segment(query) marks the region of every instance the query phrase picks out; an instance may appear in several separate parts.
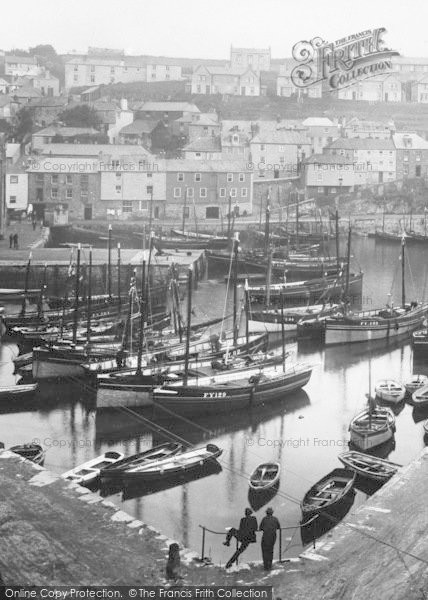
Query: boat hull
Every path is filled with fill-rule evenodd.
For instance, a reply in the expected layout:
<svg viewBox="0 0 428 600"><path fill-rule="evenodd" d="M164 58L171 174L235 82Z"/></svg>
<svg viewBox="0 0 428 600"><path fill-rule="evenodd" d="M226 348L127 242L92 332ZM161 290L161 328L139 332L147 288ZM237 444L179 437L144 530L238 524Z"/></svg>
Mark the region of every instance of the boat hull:
<svg viewBox="0 0 428 600"><path fill-rule="evenodd" d="M325 345L331 345L368 342L382 339L389 340L409 336L413 331L421 326L427 313L428 307L422 307L410 315L406 315L402 317L392 318L383 323L371 326L359 325L350 325L343 322L326 321L325 336Z"/></svg>
<svg viewBox="0 0 428 600"><path fill-rule="evenodd" d="M267 381L251 386L217 388L213 386L196 386L192 387L166 386L154 390L153 395L155 410L157 405L180 414L188 415L205 414L215 414L245 409L282 399L287 394L304 387L310 379L312 367L308 367L286 375L288 377L279 377L277 381Z"/></svg>

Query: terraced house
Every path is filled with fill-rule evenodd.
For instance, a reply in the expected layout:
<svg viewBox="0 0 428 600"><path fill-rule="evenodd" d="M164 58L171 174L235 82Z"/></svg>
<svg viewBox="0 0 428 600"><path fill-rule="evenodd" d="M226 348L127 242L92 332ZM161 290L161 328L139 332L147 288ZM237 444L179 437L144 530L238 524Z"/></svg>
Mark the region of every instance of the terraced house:
<svg viewBox="0 0 428 600"><path fill-rule="evenodd" d="M223 94L249 96L260 96L260 74L249 67L225 67L200 65L194 71L192 75L191 90L191 94Z"/></svg>
<svg viewBox="0 0 428 600"><path fill-rule="evenodd" d="M245 162L241 161L165 160L167 208L166 217L182 219L184 211L185 217L194 217L198 219L220 221L227 216L229 209L229 197L231 209L237 214L251 214L253 199L253 173L245 170Z"/></svg>

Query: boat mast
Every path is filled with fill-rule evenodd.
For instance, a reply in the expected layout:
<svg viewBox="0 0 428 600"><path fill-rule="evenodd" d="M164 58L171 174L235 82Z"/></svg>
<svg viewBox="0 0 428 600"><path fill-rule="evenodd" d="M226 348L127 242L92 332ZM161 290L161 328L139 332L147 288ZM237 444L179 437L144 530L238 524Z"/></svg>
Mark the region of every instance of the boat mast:
<svg viewBox="0 0 428 600"><path fill-rule="evenodd" d="M227 234L229 250L230 250L231 234L232 233L231 228L231 195L229 192L228 203L228 216L227 214L228 220L228 225Z"/></svg>
<svg viewBox="0 0 428 600"><path fill-rule="evenodd" d="M111 282L112 278L111 267L111 253L112 231L112 226L113 225L109 224L108 233L108 261L107 284L107 288L108 298L111 302L112 298L112 289Z"/></svg>
<svg viewBox="0 0 428 600"><path fill-rule="evenodd" d="M47 264L45 261L44 267L42 283L39 296L38 305L38 313L37 315L39 320L41 318L43 310L43 303L44 293L46 288L47 274Z"/></svg>
<svg viewBox="0 0 428 600"><path fill-rule="evenodd" d="M233 343L235 347L237 343L238 332L237 327L237 303L238 305L237 296L238 268L239 239L239 238L239 233L235 233L233 252L234 257L233 272Z"/></svg>
<svg viewBox="0 0 428 600"><path fill-rule="evenodd" d="M143 259L142 272L140 302L140 324L139 333L138 348L137 365L136 374L141 376L142 370L141 371L142 364L142 358L144 339L145 308L146 300L146 263Z"/></svg>
<svg viewBox="0 0 428 600"><path fill-rule="evenodd" d="M182 221L182 232L184 236L185 230L186 213L187 209L187 186L185 188L185 192L183 208Z"/></svg>
<svg viewBox="0 0 428 600"><path fill-rule="evenodd" d="M118 305L118 313L120 316L121 310L121 247L120 243L117 243L117 283Z"/></svg>
<svg viewBox="0 0 428 600"><path fill-rule="evenodd" d="M296 189L295 193L296 207L296 249L298 252L299 248L299 201L298 192Z"/></svg>
<svg viewBox="0 0 428 600"><path fill-rule="evenodd" d="M336 256L337 270L339 273L340 266L339 261L340 263L340 259L339 238L339 215L338 210L336 207L335 216L335 231L336 251Z"/></svg>
<svg viewBox="0 0 428 600"><path fill-rule="evenodd" d="M402 237L401 250L401 258L402 284L402 308L405 308L405 237L404 233Z"/></svg>
<svg viewBox="0 0 428 600"><path fill-rule="evenodd" d="M192 301L193 270L190 266L188 273L188 293L187 314L186 335L185 358L185 365L183 385L186 386L188 381L189 361L190 342L191 328Z"/></svg>
<svg viewBox="0 0 428 600"><path fill-rule="evenodd" d="M32 256L32 252L30 252L26 268L25 278L24 291L23 300L22 298L21 316L25 316L28 290L29 283L29 279L31 264Z"/></svg>
<svg viewBox="0 0 428 600"><path fill-rule="evenodd" d="M245 331L247 348L248 348L249 342L249 314L250 310L249 295L248 285L248 281L246 278L245 283L245 292L244 290L245 298L245 305L246 327Z"/></svg>
<svg viewBox="0 0 428 600"><path fill-rule="evenodd" d="M346 271L345 290L345 311L349 301L349 292L350 270L351 248L351 243L352 227L349 222L348 236L347 251Z"/></svg>
<svg viewBox="0 0 428 600"><path fill-rule="evenodd" d="M271 281L272 267L272 249L270 249L269 248L267 257L268 261L267 266L266 290L266 308L268 308L270 304Z"/></svg>
<svg viewBox="0 0 428 600"><path fill-rule="evenodd" d="M92 303L92 245L89 248L89 258L88 279L87 302L87 344L91 343L90 342L91 321Z"/></svg>
<svg viewBox="0 0 428 600"><path fill-rule="evenodd" d="M270 232L270 199L268 194L265 213L265 236L264 253L266 257L267 255L269 250Z"/></svg>
<svg viewBox="0 0 428 600"><path fill-rule="evenodd" d="M75 283L75 299L73 321L73 334L72 338L73 344L76 344L77 338L78 313L79 305L80 283L80 270L81 248L81 243L78 244L77 253L76 280Z"/></svg>
<svg viewBox="0 0 428 600"><path fill-rule="evenodd" d="M283 372L287 371L286 370L286 350L285 343L286 345L285 336L284 311L284 300L283 293L281 290L280 294L281 316L281 328L282 350L282 354Z"/></svg>

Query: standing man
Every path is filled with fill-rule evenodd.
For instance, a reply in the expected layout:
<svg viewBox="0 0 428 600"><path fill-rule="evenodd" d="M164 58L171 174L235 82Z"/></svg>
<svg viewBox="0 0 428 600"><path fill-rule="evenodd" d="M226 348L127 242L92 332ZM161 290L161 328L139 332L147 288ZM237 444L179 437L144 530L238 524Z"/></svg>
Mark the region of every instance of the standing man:
<svg viewBox="0 0 428 600"><path fill-rule="evenodd" d="M9 248L11 249L13 245L14 239L14 237L12 233L10 233L9 238Z"/></svg>
<svg viewBox="0 0 428 600"><path fill-rule="evenodd" d="M229 569L238 558L246 549L250 543L256 543L256 532L258 527L257 520L252 514L252 510L249 508L245 508L245 517L241 518L239 530L232 528L228 531L224 545L229 546L232 536L236 538L240 544L236 551L226 565L226 569Z"/></svg>
<svg viewBox="0 0 428 600"><path fill-rule="evenodd" d="M274 546L276 541L277 532L280 528L280 524L277 518L273 516L273 509L269 507L266 511L266 515L262 520L260 524L260 529L263 533L261 544L262 554L263 558L264 570L271 570L272 566Z"/></svg>

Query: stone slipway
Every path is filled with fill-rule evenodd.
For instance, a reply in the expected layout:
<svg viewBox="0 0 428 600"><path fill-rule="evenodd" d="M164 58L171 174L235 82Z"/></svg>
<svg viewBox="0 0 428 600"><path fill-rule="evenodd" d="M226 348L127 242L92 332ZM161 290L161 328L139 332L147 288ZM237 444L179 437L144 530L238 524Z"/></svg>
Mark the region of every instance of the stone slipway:
<svg viewBox="0 0 428 600"><path fill-rule="evenodd" d="M6 584L59 585L106 585L163 584L167 550L170 540L152 528L128 515L110 502L77 485L65 482L53 474L7 451L1 451L0 459L0 571ZM309 550L299 557L281 565L275 564L272 572L266 576L259 564L241 564L239 570L229 573L217 567L202 565L195 561L196 554L182 548L183 584L219 585L228 584L261 584L274 586L274 597L288 600L425 600L428 596L428 448L420 456L317 544L315 551ZM420 557L422 561L400 552L396 548Z"/></svg>

